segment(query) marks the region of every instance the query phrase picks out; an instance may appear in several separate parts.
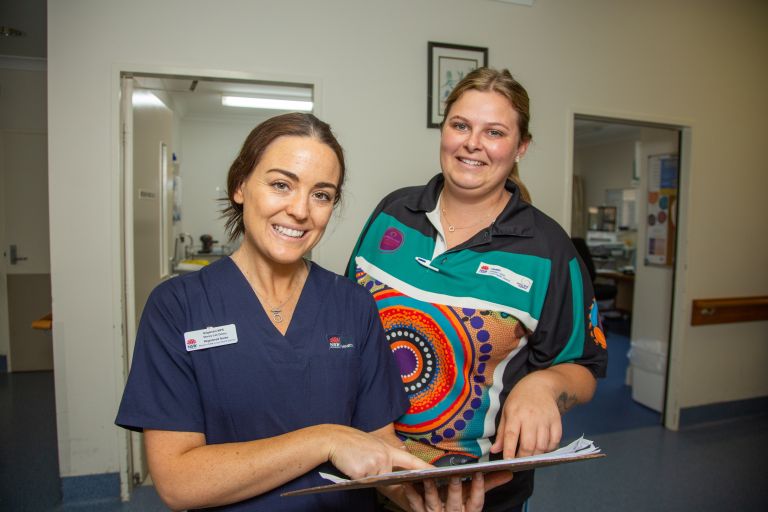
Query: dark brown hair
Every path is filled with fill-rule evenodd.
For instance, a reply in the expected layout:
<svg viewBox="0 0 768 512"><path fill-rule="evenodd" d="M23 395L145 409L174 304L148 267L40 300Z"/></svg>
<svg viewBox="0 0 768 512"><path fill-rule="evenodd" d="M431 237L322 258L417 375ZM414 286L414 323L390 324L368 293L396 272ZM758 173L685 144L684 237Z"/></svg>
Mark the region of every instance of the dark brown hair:
<svg viewBox="0 0 768 512"><path fill-rule="evenodd" d="M284 136L311 137L328 146L335 154L338 160L340 168L340 175L337 193L334 199L334 205L340 201L342 188L344 182L346 169L343 149L334 135L329 125L310 113L290 113L273 117L261 123L252 130L246 139L237 157L230 167L227 179L227 186L228 196L224 201L228 202L221 215L227 220L225 226L231 241L244 233L245 228L243 220L243 205L234 202L234 195L259 163L268 146L277 139Z"/></svg>
<svg viewBox="0 0 768 512"><path fill-rule="evenodd" d="M529 141L533 138L529 131L530 111L530 103L528 94L524 87L515 79L507 69L499 70L482 66L470 72L457 84L445 101L445 116L440 129L448 117L452 106L464 93L470 90L475 90L483 92L497 92L506 98L518 115L518 128L520 135L520 142ZM517 163L514 163L507 178L514 182L520 190L521 198L527 202L531 202L530 194L520 178Z"/></svg>

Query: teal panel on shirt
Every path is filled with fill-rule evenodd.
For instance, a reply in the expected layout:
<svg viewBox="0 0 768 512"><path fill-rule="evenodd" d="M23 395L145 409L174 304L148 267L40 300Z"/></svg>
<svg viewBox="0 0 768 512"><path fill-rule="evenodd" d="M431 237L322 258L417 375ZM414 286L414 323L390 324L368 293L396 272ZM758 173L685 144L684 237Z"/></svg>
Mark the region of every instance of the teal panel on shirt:
<svg viewBox="0 0 768 512"><path fill-rule="evenodd" d="M578 261L574 258L569 263L569 271L571 283L573 310L573 328L567 344L554 361L554 364L577 360L583 355L585 330L585 313L584 294L582 277Z"/></svg>
<svg viewBox="0 0 768 512"><path fill-rule="evenodd" d="M551 263L548 259L536 256L511 253L501 251L477 252L470 249L453 252L449 251L435 258L429 263L435 270L428 268L416 261L417 256L429 262L436 244L433 239L403 224L387 214L382 213L373 221L357 254L382 271L420 290L447 297L467 297L503 305L528 313L534 319L540 318L551 273ZM483 274L479 272L481 263L488 265ZM396 288L394 283L386 283ZM531 284L525 291L526 284ZM426 297L415 297L422 300Z"/></svg>

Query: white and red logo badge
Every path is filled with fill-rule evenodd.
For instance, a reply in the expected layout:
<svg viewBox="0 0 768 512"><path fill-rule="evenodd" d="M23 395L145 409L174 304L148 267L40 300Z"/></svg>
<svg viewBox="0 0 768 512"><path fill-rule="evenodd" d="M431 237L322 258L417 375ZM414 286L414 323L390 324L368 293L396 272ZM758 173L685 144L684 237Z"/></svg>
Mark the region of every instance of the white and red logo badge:
<svg viewBox="0 0 768 512"><path fill-rule="evenodd" d="M328 338L329 345L329 349L349 349L354 347L354 344L345 342L345 341L341 335L329 335Z"/></svg>

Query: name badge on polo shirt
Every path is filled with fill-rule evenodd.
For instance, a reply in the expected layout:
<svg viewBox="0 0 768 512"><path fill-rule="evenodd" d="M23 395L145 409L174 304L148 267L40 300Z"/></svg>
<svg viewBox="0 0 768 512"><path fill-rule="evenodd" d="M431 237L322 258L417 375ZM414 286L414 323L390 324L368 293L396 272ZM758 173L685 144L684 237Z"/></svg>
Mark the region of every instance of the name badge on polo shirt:
<svg viewBox="0 0 768 512"><path fill-rule="evenodd" d="M525 276L518 274L511 270L500 266L481 262L475 274L492 276L518 289L528 293L533 284L533 280Z"/></svg>
<svg viewBox="0 0 768 512"><path fill-rule="evenodd" d="M235 324L222 325L224 326L210 327L200 330L185 332L184 335L186 350L191 351L206 349L224 345L232 344L238 341Z"/></svg>

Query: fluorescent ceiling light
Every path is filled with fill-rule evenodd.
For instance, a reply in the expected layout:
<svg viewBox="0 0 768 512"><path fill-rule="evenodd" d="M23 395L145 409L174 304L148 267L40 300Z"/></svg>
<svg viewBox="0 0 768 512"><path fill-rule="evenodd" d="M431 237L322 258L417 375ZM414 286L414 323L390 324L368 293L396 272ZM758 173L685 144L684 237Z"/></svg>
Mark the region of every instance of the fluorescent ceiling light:
<svg viewBox="0 0 768 512"><path fill-rule="evenodd" d="M252 97L236 96L222 96L222 105L233 107L272 109L294 111L303 111L308 112L313 110L313 101L301 101Z"/></svg>
<svg viewBox="0 0 768 512"><path fill-rule="evenodd" d="M143 90L137 90L133 92L132 99L132 104L135 106L165 106L165 104L155 95L152 92Z"/></svg>

